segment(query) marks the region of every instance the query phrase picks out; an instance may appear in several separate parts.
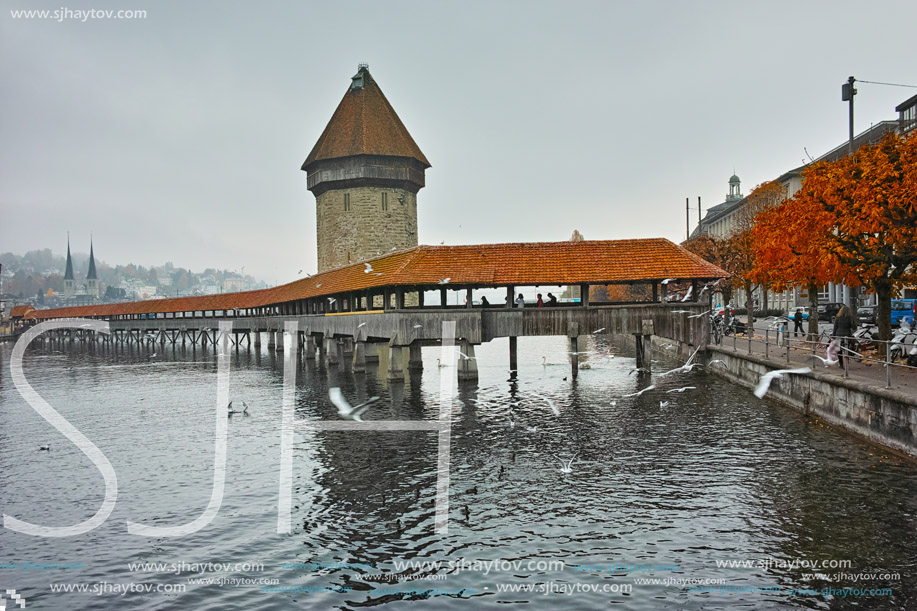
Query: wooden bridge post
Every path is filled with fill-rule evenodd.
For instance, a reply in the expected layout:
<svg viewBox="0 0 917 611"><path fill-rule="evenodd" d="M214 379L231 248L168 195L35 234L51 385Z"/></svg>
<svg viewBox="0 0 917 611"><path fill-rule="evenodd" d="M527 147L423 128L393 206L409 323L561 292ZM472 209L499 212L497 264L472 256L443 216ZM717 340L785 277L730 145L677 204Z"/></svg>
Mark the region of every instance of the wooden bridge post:
<svg viewBox="0 0 917 611"><path fill-rule="evenodd" d="M261 339L261 332L259 328L252 329L253 345L256 350L260 350L262 344Z"/></svg>
<svg viewBox="0 0 917 611"><path fill-rule="evenodd" d="M324 351L323 349L325 361L328 366L339 365L338 342L333 336L327 336L323 338Z"/></svg>
<svg viewBox="0 0 917 611"><path fill-rule="evenodd" d="M572 365L571 375L574 380L578 377L580 344L579 337L579 323L574 322L568 325L569 350L571 358L571 367Z"/></svg>
<svg viewBox="0 0 917 611"><path fill-rule="evenodd" d="M275 332L274 329L269 327L267 330L268 337L268 341L267 346L268 350L272 350L276 348Z"/></svg>
<svg viewBox="0 0 917 611"><path fill-rule="evenodd" d="M405 378L403 362L404 354L403 347L397 344L397 335L388 342L389 360L389 365L387 375L387 379L391 382L403 382Z"/></svg>
<svg viewBox="0 0 917 611"><path fill-rule="evenodd" d="M647 373L651 371L651 337L654 333L654 321L651 319L645 319L641 321L641 334L634 334L635 338L636 352L636 367L645 369Z"/></svg>
<svg viewBox="0 0 917 611"><path fill-rule="evenodd" d="M518 371L517 356L517 336L509 336L509 367L511 371Z"/></svg>
<svg viewBox="0 0 917 611"><path fill-rule="evenodd" d="M303 344L304 348L304 358L308 360L314 360L316 356L316 348L315 337L310 333L306 333Z"/></svg>
<svg viewBox="0 0 917 611"><path fill-rule="evenodd" d="M473 344L467 341L463 341L458 344L461 352L458 357L457 371L458 381L476 381L478 378L478 371L474 348Z"/></svg>
<svg viewBox="0 0 917 611"><path fill-rule="evenodd" d="M422 345L416 341L410 344L409 351L408 370L411 372L418 372L423 370L422 351Z"/></svg>
<svg viewBox="0 0 917 611"><path fill-rule="evenodd" d="M365 372L366 370L366 342L365 331L358 329L356 337L354 338L352 360L352 371L356 373Z"/></svg>
<svg viewBox="0 0 917 611"><path fill-rule="evenodd" d="M283 327L279 327L276 329L276 333L275 350L278 352L283 352L285 349L285 333Z"/></svg>

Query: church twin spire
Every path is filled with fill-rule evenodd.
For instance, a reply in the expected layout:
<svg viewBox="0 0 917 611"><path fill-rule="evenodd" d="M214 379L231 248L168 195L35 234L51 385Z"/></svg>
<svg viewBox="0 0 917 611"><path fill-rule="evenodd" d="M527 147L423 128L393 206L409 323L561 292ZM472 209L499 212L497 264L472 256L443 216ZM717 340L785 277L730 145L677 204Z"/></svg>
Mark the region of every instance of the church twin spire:
<svg viewBox="0 0 917 611"><path fill-rule="evenodd" d="M77 290L70 247L69 233L68 231L67 246L67 253L64 280L64 298L67 299L77 294ZM90 252L90 256L88 270L86 277L87 284L85 286L86 294L92 297L99 298L99 289L97 273L94 257L94 248L92 239L91 237Z"/></svg>

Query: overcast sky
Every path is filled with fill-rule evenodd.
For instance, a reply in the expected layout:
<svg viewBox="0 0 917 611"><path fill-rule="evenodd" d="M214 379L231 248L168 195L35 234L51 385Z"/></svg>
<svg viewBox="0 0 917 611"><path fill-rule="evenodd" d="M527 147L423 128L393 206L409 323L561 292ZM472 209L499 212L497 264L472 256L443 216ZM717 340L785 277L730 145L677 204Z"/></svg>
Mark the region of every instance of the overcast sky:
<svg viewBox="0 0 917 611"><path fill-rule="evenodd" d="M813 158L846 141L848 106L840 100L840 86L851 75L864 80L917 84L914 44L917 2L560 2L206 2L4 1L0 22L0 251L64 250L69 229L74 250L87 251L92 232L97 257L110 263L242 269L272 283L289 281L316 267L314 199L299 168L341 99L359 63L364 61L431 164L419 199L419 242L435 244L565 240L577 228L590 240L662 236L679 242L685 236L685 197L690 197L694 225L698 195L706 208L723 201L733 170L741 177L743 192L804 162L806 148ZM895 117L894 108L917 90L860 83L856 100L856 131ZM71 9L146 9L146 19L53 20L12 18L11 9Z"/></svg>

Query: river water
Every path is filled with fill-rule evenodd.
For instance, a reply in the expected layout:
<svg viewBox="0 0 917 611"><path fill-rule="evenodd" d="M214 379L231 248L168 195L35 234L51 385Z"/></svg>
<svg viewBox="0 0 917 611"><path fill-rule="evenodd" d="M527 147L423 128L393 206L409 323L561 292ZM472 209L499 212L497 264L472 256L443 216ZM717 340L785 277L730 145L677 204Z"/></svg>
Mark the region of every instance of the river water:
<svg viewBox="0 0 917 611"><path fill-rule="evenodd" d="M277 534L283 355L243 350L231 354L230 399L250 408L229 418L226 486L219 512L208 526L183 537L151 539L128 534L126 521L158 526L182 525L200 517L212 496L217 360L212 351L108 347L82 351L54 346L29 349L23 366L33 388L104 453L117 472L118 500L107 522L85 534L61 538L36 537L0 527L0 592L14 588L31 609L481 609L513 604L529 609L781 609L917 609L917 465L699 370L666 376L633 374L633 356L607 338L589 338L587 368L573 381L563 338L519 339L519 375L510 377L505 339L478 347L479 383L459 385L452 411L448 534L433 532L438 448L436 432L296 432L294 439L291 534ZM0 347L0 508L4 514L41 525L66 526L92 517L104 499L104 479L89 459L36 413L12 386L9 344ZM297 420L339 420L327 390L336 385L352 402L379 395L364 420L435 420L440 412L440 350L428 348L423 373L391 387L375 364L364 375L310 361L299 363L295 400ZM653 366L659 372L681 365L662 351ZM439 563L406 569L396 563ZM638 396L624 397L652 384L657 387ZM561 472L562 460L572 460L570 473ZM121 593L125 586L153 591Z"/></svg>

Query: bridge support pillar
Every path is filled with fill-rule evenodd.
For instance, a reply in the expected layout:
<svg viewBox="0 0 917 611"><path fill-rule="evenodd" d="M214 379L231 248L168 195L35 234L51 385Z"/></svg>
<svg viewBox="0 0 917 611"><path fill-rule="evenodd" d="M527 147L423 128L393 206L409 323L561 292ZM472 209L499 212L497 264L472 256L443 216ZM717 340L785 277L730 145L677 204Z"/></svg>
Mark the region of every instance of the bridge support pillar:
<svg viewBox="0 0 917 611"><path fill-rule="evenodd" d="M569 350L571 354L571 364L572 368L571 373L572 378L574 379L578 378L579 364L580 340L579 336L569 337Z"/></svg>
<svg viewBox="0 0 917 611"><path fill-rule="evenodd" d="M459 381L476 381L478 378L478 369L474 349L474 345L469 342L462 342L458 345L461 352L458 356L458 362L457 373Z"/></svg>
<svg viewBox="0 0 917 611"><path fill-rule="evenodd" d="M403 361L404 359L404 351L402 346L394 344L394 338L388 345L389 365L387 375L387 379L392 382L403 382L405 378Z"/></svg>
<svg viewBox="0 0 917 611"><path fill-rule="evenodd" d="M338 344L336 339L332 337L325 337L323 341L324 343L324 355L327 365L339 365L340 362L338 350Z"/></svg>
<svg viewBox="0 0 917 611"><path fill-rule="evenodd" d="M285 345L285 333L283 328L278 328L276 331L276 337L275 348L277 352L283 352Z"/></svg>
<svg viewBox="0 0 917 611"><path fill-rule="evenodd" d="M517 340L518 338L514 336L509 336L509 367L511 371L518 371L517 356Z"/></svg>
<svg viewBox="0 0 917 611"><path fill-rule="evenodd" d="M308 360L314 360L316 355L316 348L315 337L311 334L306 333L303 344L304 358Z"/></svg>
<svg viewBox="0 0 917 611"><path fill-rule="evenodd" d="M358 373L366 371L366 341L354 341L353 351L352 368L353 372Z"/></svg>
<svg viewBox="0 0 917 611"><path fill-rule="evenodd" d="M268 350L272 350L276 348L275 333L274 329L270 328L267 330L268 340L267 346Z"/></svg>
<svg viewBox="0 0 917 611"><path fill-rule="evenodd" d="M345 357L351 357L354 352L354 337L345 337L340 339L344 358Z"/></svg>
<svg viewBox="0 0 917 611"><path fill-rule="evenodd" d="M260 330L256 329L252 331L252 338L253 344L256 349L260 349L262 344L261 339L261 334Z"/></svg>
<svg viewBox="0 0 917 611"><path fill-rule="evenodd" d="M408 370L414 372L418 372L423 370L422 352L422 348L420 344L414 341L409 347L409 351Z"/></svg>
<svg viewBox="0 0 917 611"><path fill-rule="evenodd" d="M644 369L648 372L651 371L650 344L651 336L647 335L635 334L636 358L636 367Z"/></svg>

